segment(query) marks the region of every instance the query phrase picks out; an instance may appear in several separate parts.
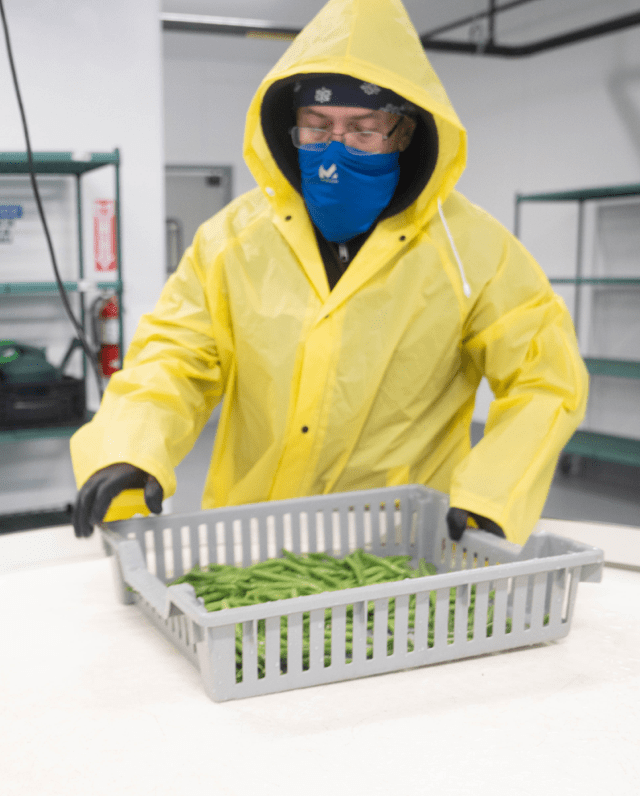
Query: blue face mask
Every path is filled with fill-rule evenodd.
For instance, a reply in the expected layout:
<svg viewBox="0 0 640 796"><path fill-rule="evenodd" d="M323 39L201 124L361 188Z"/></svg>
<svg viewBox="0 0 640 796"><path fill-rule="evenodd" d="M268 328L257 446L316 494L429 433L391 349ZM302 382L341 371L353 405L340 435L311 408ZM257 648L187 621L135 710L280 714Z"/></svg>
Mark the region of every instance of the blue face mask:
<svg viewBox="0 0 640 796"><path fill-rule="evenodd" d="M302 180L302 190L308 211L314 223L328 241L344 243L359 234L368 230L389 203L398 183L400 173L399 152L370 155L358 155L351 153L341 142L333 141L326 150L319 152L298 149Z"/></svg>

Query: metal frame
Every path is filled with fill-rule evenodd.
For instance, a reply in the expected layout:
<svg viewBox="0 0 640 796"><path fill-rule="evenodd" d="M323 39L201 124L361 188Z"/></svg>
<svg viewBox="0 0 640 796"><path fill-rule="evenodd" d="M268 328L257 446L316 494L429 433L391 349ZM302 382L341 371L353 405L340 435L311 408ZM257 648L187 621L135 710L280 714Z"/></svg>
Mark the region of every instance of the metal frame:
<svg viewBox="0 0 640 796"><path fill-rule="evenodd" d="M549 277L550 284L574 284L576 288L573 314L574 326L579 327L581 308L581 285L624 285L635 288L640 287L640 277L584 277L582 267L584 227L584 206L587 201L599 201L624 197L640 196L640 183L619 185L591 187L582 189L531 194L515 194L514 235L519 238L521 229L521 204L532 202L573 202L578 204L576 260L576 277ZM564 448L561 466L564 472L571 472L571 464L565 457L582 456L640 468L640 440L587 430L578 429ZM590 357L583 357L590 375L632 379L640 379L640 361L635 361Z"/></svg>
<svg viewBox="0 0 640 796"><path fill-rule="evenodd" d="M78 281L62 282L66 292L78 293L81 323L84 329L86 318L86 310L84 289L85 255L83 240L82 195L82 176L88 172L107 166L114 166L114 189L116 206L117 280L91 283L100 290L113 290L117 295L122 309L123 280L122 271L120 152L116 147L113 152L101 153L91 153L89 157L78 157L70 152L33 152L35 174L60 175L75 179L75 205L78 241ZM0 534L34 528L65 525L71 522L72 505L68 503L60 506L20 512L0 513ZM47 438L69 438L79 426L77 423L40 427L0 430L0 444L30 441ZM57 294L59 289L55 281L41 282L0 282L0 296L9 297L24 295L48 295ZM1 152L0 157L0 175L12 174L29 175L29 166L26 152ZM123 330L123 310L119 320L119 339L121 350L124 343ZM86 354L83 358L83 376L86 382L87 375ZM92 413L87 410L84 422L90 419Z"/></svg>
<svg viewBox="0 0 640 796"><path fill-rule="evenodd" d="M640 11L605 20L596 24L570 30L554 36L516 45L500 45L495 40L497 18L502 13L537 0L512 0L498 5L497 0L488 0L488 6L486 11L463 17L421 34L420 39L425 50L465 54L514 58L528 56L592 39L640 25ZM162 29L166 31L234 35L255 38L293 39L302 31L266 20L174 13L165 12L160 15ZM467 25L475 25L486 18L487 22L486 35L479 36L477 41L466 42L461 40L436 38L442 33L458 29Z"/></svg>

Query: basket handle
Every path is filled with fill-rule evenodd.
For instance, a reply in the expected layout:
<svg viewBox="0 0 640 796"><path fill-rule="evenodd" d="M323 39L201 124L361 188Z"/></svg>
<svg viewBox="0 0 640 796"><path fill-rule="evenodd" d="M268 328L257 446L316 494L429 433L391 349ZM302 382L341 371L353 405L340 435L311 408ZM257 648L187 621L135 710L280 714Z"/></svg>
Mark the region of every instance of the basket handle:
<svg viewBox="0 0 640 796"><path fill-rule="evenodd" d="M144 598L163 619L179 614L184 614L195 620L200 620L209 614L204 607L198 604L193 586L187 583L166 586L154 575L148 571L139 543L134 540L122 540L112 531L102 528L103 537L106 553L115 553L124 583L135 591L144 594Z"/></svg>

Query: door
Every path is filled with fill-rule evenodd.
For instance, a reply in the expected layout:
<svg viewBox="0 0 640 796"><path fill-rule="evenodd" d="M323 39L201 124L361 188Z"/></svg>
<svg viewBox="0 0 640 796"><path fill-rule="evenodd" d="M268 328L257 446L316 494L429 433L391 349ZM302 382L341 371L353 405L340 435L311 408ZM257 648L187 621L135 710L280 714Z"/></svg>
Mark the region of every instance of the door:
<svg viewBox="0 0 640 796"><path fill-rule="evenodd" d="M189 166L167 165L165 173L166 241L166 270L168 276L175 271L184 252L191 242L199 226L231 201L231 182L232 170L230 166Z"/></svg>

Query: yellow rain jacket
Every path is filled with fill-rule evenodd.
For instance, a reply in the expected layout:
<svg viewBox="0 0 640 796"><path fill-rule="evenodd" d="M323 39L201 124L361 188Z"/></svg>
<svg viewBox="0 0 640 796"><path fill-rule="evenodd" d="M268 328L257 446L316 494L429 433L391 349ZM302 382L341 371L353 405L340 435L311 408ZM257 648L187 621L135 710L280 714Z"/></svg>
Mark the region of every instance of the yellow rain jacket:
<svg viewBox="0 0 640 796"><path fill-rule="evenodd" d="M466 136L399 0L331 0L297 38L260 85L247 115L244 155L258 185L202 225L151 314L143 316L120 372L112 377L97 415L71 438L72 455L78 486L97 470L115 462L126 461L156 476L168 497L175 491L174 468L191 448L215 405L224 400L203 500L205 508L418 482L449 493L451 504L488 517L504 528L508 540L523 544L540 516L560 451L584 416L588 380L567 309L531 256L504 227L453 189L466 163ZM425 111L432 124L431 151L411 155L423 164L404 172L425 174L422 184L406 184L409 205L379 222L331 291L312 225L296 182L287 129L294 124L291 91L298 75L325 72L344 73L391 89ZM471 450L470 430L475 394L484 374L495 394L482 441ZM110 518L142 509L141 491L124 511L127 494L113 500Z"/></svg>

